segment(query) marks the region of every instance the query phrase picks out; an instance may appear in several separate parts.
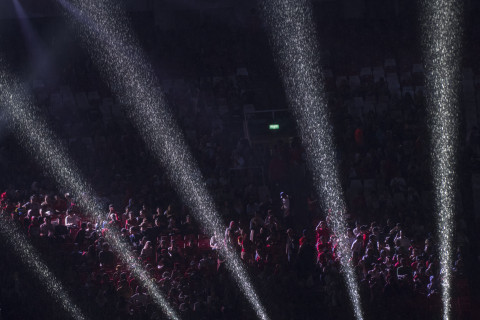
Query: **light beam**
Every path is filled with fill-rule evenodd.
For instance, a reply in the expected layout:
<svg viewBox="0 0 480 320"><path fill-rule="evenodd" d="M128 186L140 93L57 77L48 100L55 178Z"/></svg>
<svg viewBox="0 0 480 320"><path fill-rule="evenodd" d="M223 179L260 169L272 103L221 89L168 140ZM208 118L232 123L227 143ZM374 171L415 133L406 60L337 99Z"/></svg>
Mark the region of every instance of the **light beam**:
<svg viewBox="0 0 480 320"><path fill-rule="evenodd" d="M323 78L320 68L319 61L320 54L316 42L317 38L314 23L310 0L261 0L262 11L266 21L268 31L289 103L293 111L307 155L317 191L321 197L325 208L331 210L331 221L333 225L333 230L338 240L338 246L343 274L345 278L354 313L357 320L363 319L356 276L349 260L351 256L351 251L347 237L346 208L335 162L336 158L331 125L324 91Z"/></svg>
<svg viewBox="0 0 480 320"><path fill-rule="evenodd" d="M195 217L206 231L211 235L224 233L224 225L218 214L213 200L208 192L203 178L192 156L187 147L182 134L174 118L167 108L164 96L158 86L158 81L153 72L153 67L149 64L129 27L129 23L116 3L109 1L75 0L71 1L75 6L63 0L58 1L75 18L82 22L87 21L91 22L80 24L83 36L94 59L108 80L118 98L124 105L128 106L127 111L148 146L166 169L171 180L174 184L176 190L191 209ZM236 280L238 285L260 319L267 320L268 316L255 291L238 255L230 248L225 248L223 252L226 259L226 264Z"/></svg>
<svg viewBox="0 0 480 320"><path fill-rule="evenodd" d="M12 222L7 219L3 214L0 214L0 234L11 249L21 260L28 268L30 272L34 273L45 287L46 291L54 298L56 302L64 308L73 319L78 320L83 320L87 319L76 305L72 301L69 295L61 283L49 269L47 265L42 260L36 249L29 243L27 238L18 230L17 231Z"/></svg>
<svg viewBox="0 0 480 320"><path fill-rule="evenodd" d="M426 66L426 79L431 145L430 153L433 166L434 189L436 210L438 247L440 254L440 269L444 320L450 319L451 299L452 265L455 203L457 158L458 150L458 120L459 114L458 107L459 103L458 98L461 56L462 20L462 1L450 0L429 0L423 2L423 31L424 58Z"/></svg>
<svg viewBox="0 0 480 320"><path fill-rule="evenodd" d="M35 29L30 20L27 14L23 8L19 0L13 0L13 2L20 26L24 35L25 39L25 44L28 49L32 65L34 70L36 70L36 74L40 74L45 77L48 77L52 71L51 72L52 66L51 61L45 47L42 42L38 33Z"/></svg>

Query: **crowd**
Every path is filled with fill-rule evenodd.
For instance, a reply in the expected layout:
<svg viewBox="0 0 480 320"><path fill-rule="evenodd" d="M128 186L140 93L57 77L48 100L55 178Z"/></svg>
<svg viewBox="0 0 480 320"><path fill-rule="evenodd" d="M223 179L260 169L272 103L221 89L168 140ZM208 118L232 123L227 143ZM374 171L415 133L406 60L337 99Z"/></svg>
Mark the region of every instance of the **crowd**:
<svg viewBox="0 0 480 320"><path fill-rule="evenodd" d="M259 109L279 100L277 91L264 92L257 89L272 80L272 60L263 39L249 30L246 37L237 29L221 29L212 21L195 31L178 31L161 34L156 45L151 44L151 55L161 51L157 68L173 78L176 73L188 73L181 82L172 84L166 94L225 223L225 234L206 235L195 219L195 208L187 208L175 194L170 182L129 123L120 118L107 121L93 111L79 115L93 143L89 145L68 130L69 121L51 112L42 92L36 92L36 98L49 114L49 119L68 142L69 149L98 189L97 199L105 208L104 219L92 219L83 209L81 195L58 192L49 178L39 173L28 152L19 151L16 142L6 141L2 146L14 170L2 169L1 214L14 222L20 231L28 236L86 314L96 319L161 319L165 317L105 240L105 233L114 228L120 231L122 238L183 319L254 319L254 313L226 269L218 248L227 244L235 249L248 271L260 298L272 319L352 319L352 312L339 261L336 238L328 211L316 195L306 163L306 155L298 138L278 140L270 144L255 144L241 136L242 105L253 103ZM439 247L436 239L431 180L429 169L424 97L422 93L394 95L385 80L365 76L355 88L349 82L327 83L328 95L338 146L336 151L348 210L348 236L352 251L350 262L355 269L363 308L368 319L437 319L441 310ZM40 290L9 249L1 247L6 256L0 267L0 307L4 319L34 318L37 309L46 318L63 318L48 302L31 294ZM346 56L324 53L325 62L335 75L356 73L366 58L358 53L346 54L352 45L343 40L350 33L355 46L384 61L385 54L372 44L378 37L386 41L393 29L383 29L382 25L362 26L345 24L338 38L323 39L329 48ZM451 268L454 274L452 306L457 319L471 319L473 309L469 253L472 245L469 241L467 223L461 214L465 208L460 204L455 227L454 252ZM103 97L109 97L89 59L80 57L61 74L74 90L95 90ZM407 51L407 40L403 39L400 44L392 43L389 49L398 56L398 72L411 67L413 53ZM376 108L359 113L352 112L352 99L357 96L374 99ZM407 86L420 80L404 77L401 84ZM249 70L234 75L237 66L246 66ZM99 107L99 102L93 99L92 109ZM321 38L334 26L327 26ZM259 175L259 166L266 176ZM36 308L21 308L26 304ZM352 65L345 64L352 57Z"/></svg>
<svg viewBox="0 0 480 320"><path fill-rule="evenodd" d="M2 214L10 217L41 251L62 259L71 289L75 288L75 296L83 302L82 306L94 314L106 312L114 319L157 317L159 312L153 308L151 300L129 270L109 248L104 236L108 229L117 228L135 256L140 260L172 304L187 319L231 319L240 310L248 309L225 269L224 262L217 252L220 246L229 245L235 248L252 276L261 298L275 318L282 319L312 318L320 312L328 317L347 318L352 315L342 306L349 304L341 275L335 234L330 230L328 220L320 220L315 229L311 224L298 235L293 228L286 227L289 222L288 216L297 214L289 206L288 195L282 192L282 200L270 205L266 211L256 210L253 215L231 221L224 235L215 235L210 238L200 232L197 224L190 219L190 214L172 205L152 210L145 206L137 208L132 200L121 214L111 204L104 221L90 221L69 194L42 197L33 196L24 204L21 191L8 190L2 194ZM440 307L439 266L437 247L433 237L410 226L406 228L401 224L388 220L384 223L371 222L367 225L358 224L347 231L352 250L351 263L355 268L361 291L362 305L369 316L381 319L395 313L400 320L409 317L435 318ZM462 252L463 246L458 246L454 261L454 301L470 297ZM15 282L5 281L4 294L20 291L17 295L22 296L22 289L15 288ZM15 315L15 310L6 310L4 316ZM321 215L314 214L311 221L320 219ZM287 295L290 290L296 293L294 297ZM7 296L2 296L2 301L8 301Z"/></svg>

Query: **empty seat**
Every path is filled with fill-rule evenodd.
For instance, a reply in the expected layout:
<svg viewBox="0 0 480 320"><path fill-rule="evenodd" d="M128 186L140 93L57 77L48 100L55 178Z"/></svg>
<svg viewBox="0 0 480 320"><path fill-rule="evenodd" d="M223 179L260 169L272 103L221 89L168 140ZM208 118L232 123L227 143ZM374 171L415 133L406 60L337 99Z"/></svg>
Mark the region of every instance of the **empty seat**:
<svg viewBox="0 0 480 320"><path fill-rule="evenodd" d="M363 185L361 180L359 179L351 179L350 182L350 188L353 190L359 190L363 189Z"/></svg>
<svg viewBox="0 0 480 320"><path fill-rule="evenodd" d="M383 67L374 67L373 72L373 76L374 82L378 82L381 78L385 78L385 72Z"/></svg>
<svg viewBox="0 0 480 320"><path fill-rule="evenodd" d="M365 101L364 105L363 106L363 113L366 114L370 112L375 112L375 107L374 103L373 103L370 101Z"/></svg>
<svg viewBox="0 0 480 320"><path fill-rule="evenodd" d="M422 65L423 64L413 64L412 69L412 73L424 73L424 69Z"/></svg>
<svg viewBox="0 0 480 320"><path fill-rule="evenodd" d="M352 89L354 89L360 87L361 83L360 81L360 77L356 75L354 75L349 77L349 84Z"/></svg>
<svg viewBox="0 0 480 320"><path fill-rule="evenodd" d="M337 76L336 79L336 85L338 89L341 85L348 83L347 77L345 76Z"/></svg>
<svg viewBox="0 0 480 320"><path fill-rule="evenodd" d="M96 91L92 91L88 93L88 101L93 102L98 101L100 100L100 96L98 92Z"/></svg>
<svg viewBox="0 0 480 320"><path fill-rule="evenodd" d="M243 67L239 67L238 69L237 67L236 75L239 76L243 76L248 77L249 74L247 68Z"/></svg>
<svg viewBox="0 0 480 320"><path fill-rule="evenodd" d="M370 67L363 67L360 72L360 77L364 78L365 77L372 77L372 68Z"/></svg>
<svg viewBox="0 0 480 320"><path fill-rule="evenodd" d="M85 92L78 92L77 94L76 92L75 98L78 106L80 110L83 110L90 109L90 105L88 99L88 98Z"/></svg>
<svg viewBox="0 0 480 320"><path fill-rule="evenodd" d="M389 90L391 94L399 96L401 92L400 91L400 83L398 77L399 76L395 73L388 73L386 77L386 80L388 84Z"/></svg>
<svg viewBox="0 0 480 320"><path fill-rule="evenodd" d="M384 64L385 72L395 72L397 67L396 60L393 58L386 58Z"/></svg>
<svg viewBox="0 0 480 320"><path fill-rule="evenodd" d="M413 98L415 94L415 91L413 87L407 86L405 87L403 87L402 92L402 96L405 96L406 94L410 94L412 97Z"/></svg>

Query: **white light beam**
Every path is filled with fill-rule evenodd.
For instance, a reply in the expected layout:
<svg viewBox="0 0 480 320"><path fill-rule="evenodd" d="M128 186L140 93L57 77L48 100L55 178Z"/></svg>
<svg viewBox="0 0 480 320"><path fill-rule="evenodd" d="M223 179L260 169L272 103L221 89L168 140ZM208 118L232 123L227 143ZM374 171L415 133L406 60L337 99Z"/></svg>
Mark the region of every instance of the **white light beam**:
<svg viewBox="0 0 480 320"><path fill-rule="evenodd" d="M308 161L314 180L317 191L321 197L325 208L331 209L331 220L334 232L337 237L342 269L346 282L354 313L357 320L363 319L356 276L349 260L351 256L351 251L347 237L346 208L338 174L333 138L326 98L324 92L323 78L319 64L320 54L316 43L317 39L310 0L262 0L261 5L277 63L290 106L293 111L307 154Z"/></svg>
<svg viewBox="0 0 480 320"><path fill-rule="evenodd" d="M426 81L431 140L431 147L430 151L433 168L434 188L437 222L437 235L440 258L441 279L443 310L443 320L450 319L453 245L455 202L457 158L458 150L458 130L459 104L458 97L461 60L462 18L462 6L461 1L451 0L424 0L423 5L423 36L424 58L426 66Z"/></svg>
<svg viewBox="0 0 480 320"><path fill-rule="evenodd" d="M10 247L13 252L21 259L22 263L28 266L29 271L36 275L40 282L45 286L45 290L54 298L56 302L64 308L73 319L78 320L83 320L87 319L76 305L72 301L69 295L61 283L49 269L47 265L42 260L36 249L29 243L27 238L17 230L13 224L4 215L0 214L0 234L4 240Z"/></svg>

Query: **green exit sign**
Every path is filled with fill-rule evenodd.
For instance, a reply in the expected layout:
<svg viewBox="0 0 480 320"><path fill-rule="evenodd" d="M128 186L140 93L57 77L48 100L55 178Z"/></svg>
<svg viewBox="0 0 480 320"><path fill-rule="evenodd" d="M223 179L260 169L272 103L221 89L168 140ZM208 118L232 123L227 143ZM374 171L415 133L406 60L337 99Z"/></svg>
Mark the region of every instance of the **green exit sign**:
<svg viewBox="0 0 480 320"><path fill-rule="evenodd" d="M270 124L269 127L270 130L279 130L279 124Z"/></svg>

